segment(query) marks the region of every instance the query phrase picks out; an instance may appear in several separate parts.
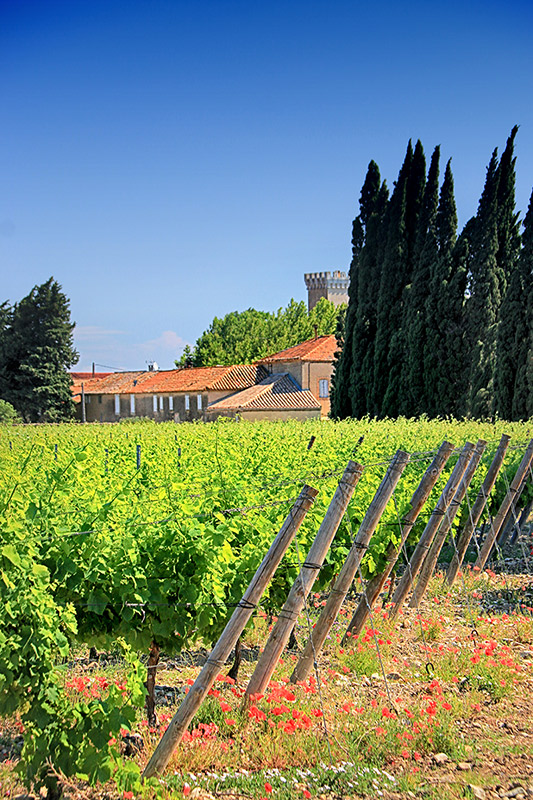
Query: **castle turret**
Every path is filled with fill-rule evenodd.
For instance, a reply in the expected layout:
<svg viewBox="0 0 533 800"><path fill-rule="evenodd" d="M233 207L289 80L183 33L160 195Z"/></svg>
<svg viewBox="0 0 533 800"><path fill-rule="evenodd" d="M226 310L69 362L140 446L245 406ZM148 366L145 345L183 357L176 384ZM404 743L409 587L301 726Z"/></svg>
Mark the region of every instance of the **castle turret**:
<svg viewBox="0 0 533 800"><path fill-rule="evenodd" d="M336 305L348 304L348 291L349 279L346 273L342 271L325 272L311 273L304 274L304 278L308 292L308 310L310 311L317 303L322 296Z"/></svg>

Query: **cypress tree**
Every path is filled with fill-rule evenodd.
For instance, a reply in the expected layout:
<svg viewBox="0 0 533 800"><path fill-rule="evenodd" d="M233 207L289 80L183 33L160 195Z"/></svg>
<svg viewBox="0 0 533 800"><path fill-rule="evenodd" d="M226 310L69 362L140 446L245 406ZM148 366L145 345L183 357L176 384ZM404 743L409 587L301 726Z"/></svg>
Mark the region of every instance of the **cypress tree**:
<svg viewBox="0 0 533 800"><path fill-rule="evenodd" d="M512 407L519 356L517 350L521 348L523 337L526 336L524 314L527 304L525 299L529 286L524 283L519 262L520 248L520 238L518 214L515 209L515 174L514 139L519 127L515 126L510 135L499 165L498 200L498 250L497 257L503 297L499 317L495 362L493 412L502 419L511 419L513 415Z"/></svg>
<svg viewBox="0 0 533 800"><path fill-rule="evenodd" d="M405 312L403 322L405 349L405 360L402 372L402 388L399 405L399 412L405 416L417 415L428 410L424 372L424 355L426 335L426 306L431 274L438 256L436 223L439 199L439 170L440 148L438 145L432 155L423 197L413 255L413 270L410 284L406 287L404 300Z"/></svg>
<svg viewBox="0 0 533 800"><path fill-rule="evenodd" d="M346 313L337 328L336 335L338 349L334 360L330 394L330 415L335 419L343 419L351 415L351 402L349 384L354 323L357 315L357 289L359 276L357 269L357 261L364 237L364 230L359 216L354 219L352 226L352 258L349 271L348 304Z"/></svg>
<svg viewBox="0 0 533 800"><path fill-rule="evenodd" d="M344 418L353 414L353 406L351 394L351 382L353 365L354 332L361 313L361 294L365 292L364 281L360 273L360 262L362 253L365 247L367 224L373 213L380 190L380 173L376 162L370 161L360 196L360 212L352 224L352 258L349 274L350 279L348 292L349 300L344 325L344 331L337 334L337 340L341 348L334 364L334 371L332 379L331 413L334 418Z"/></svg>
<svg viewBox="0 0 533 800"><path fill-rule="evenodd" d="M380 402L379 416L398 416L401 391L401 377L406 357L404 319L404 300L406 287L411 282L417 230L425 183L425 158L421 142L418 141L412 154L410 143L395 191L398 189L397 203L393 204L393 197L390 206L391 212L387 225L387 245L385 253L378 307L378 324L376 342L376 361L374 393L374 403Z"/></svg>
<svg viewBox="0 0 533 800"><path fill-rule="evenodd" d="M484 189L479 203L477 215L468 225L468 274L465 336L470 349L466 410L467 415L477 418L490 418L492 407L495 346L503 277L500 273L497 257L498 247L498 188L499 176L497 150L494 150L488 167Z"/></svg>
<svg viewBox="0 0 533 800"><path fill-rule="evenodd" d="M451 161L447 162L440 194L436 223L436 239L438 254L431 270L426 303L426 338L424 348L424 374L426 405L425 412L431 416L458 415L458 399L461 395L461 381L464 385L464 368L462 356L464 352L463 311L466 282L466 237L457 242L457 217Z"/></svg>
<svg viewBox="0 0 533 800"><path fill-rule="evenodd" d="M512 365L514 369L514 388L512 399L510 419L518 420L533 417L533 191L524 221L524 228L522 238L522 247L517 267L511 278L505 300L502 304L502 326L505 321L505 315L508 313L516 318L516 326L513 350L515 357ZM502 353L498 352L498 363L499 373L502 363ZM510 374L509 380L513 379Z"/></svg>
<svg viewBox="0 0 533 800"><path fill-rule="evenodd" d="M358 267L359 277L358 286L357 313L353 330L350 384L351 412L354 417L361 417L371 411L368 399L372 389L373 377L374 341L376 326L376 310L379 292L381 268L381 228L384 214L388 200L388 191L385 183L379 185L379 171L375 174L374 193L370 201L366 204L365 223L365 243L360 255Z"/></svg>

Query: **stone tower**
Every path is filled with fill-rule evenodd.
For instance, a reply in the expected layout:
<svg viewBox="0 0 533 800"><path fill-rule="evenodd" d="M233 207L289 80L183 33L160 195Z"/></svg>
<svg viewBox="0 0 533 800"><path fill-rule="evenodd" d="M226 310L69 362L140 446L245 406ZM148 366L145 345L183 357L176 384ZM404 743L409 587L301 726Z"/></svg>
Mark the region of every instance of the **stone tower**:
<svg viewBox="0 0 533 800"><path fill-rule="evenodd" d="M341 271L328 272L308 273L304 274L304 278L308 292L308 310L310 311L317 303L319 299L323 297L336 305L348 304L348 291L349 279L346 273Z"/></svg>

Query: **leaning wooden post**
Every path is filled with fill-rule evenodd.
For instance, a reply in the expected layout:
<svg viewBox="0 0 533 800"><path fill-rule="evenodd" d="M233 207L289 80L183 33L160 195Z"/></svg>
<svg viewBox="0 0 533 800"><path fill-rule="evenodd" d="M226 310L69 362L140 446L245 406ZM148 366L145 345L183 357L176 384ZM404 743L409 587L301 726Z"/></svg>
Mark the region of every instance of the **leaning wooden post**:
<svg viewBox="0 0 533 800"><path fill-rule="evenodd" d="M470 460L474 445L470 443L466 443L439 499L417 544L409 562L400 580L392 599L389 614L390 619L396 617L410 589L414 578L418 573L426 554L458 487Z"/></svg>
<svg viewBox="0 0 533 800"><path fill-rule="evenodd" d="M347 635L356 636L361 632L368 616L394 566L419 514L428 498L454 448L452 443L444 441L434 459L424 474L410 501L410 508L400 521L398 525L401 539L398 544L391 540L385 554L385 566L382 572L373 577L368 583L364 593L352 618L342 641L343 646L347 641Z"/></svg>
<svg viewBox="0 0 533 800"><path fill-rule="evenodd" d="M496 452L470 513L469 518L458 538L456 544L456 550L452 555L452 559L447 570L446 579L449 585L452 586L461 567L473 534L495 483L503 462L510 440L509 435L503 434Z"/></svg>
<svg viewBox="0 0 533 800"><path fill-rule="evenodd" d="M478 440L477 444L460 484L435 536L420 570L419 578L410 601L410 607L417 607L425 592L435 569L439 556L448 534L453 535L451 529L453 522L475 473L487 444L486 440Z"/></svg>
<svg viewBox="0 0 533 800"><path fill-rule="evenodd" d="M227 659L238 638L251 616L265 589L275 572L280 562L318 493L316 489L305 485L274 541L258 569L201 671L170 723L144 771L143 778L148 778L162 773L169 761L173 752Z"/></svg>
<svg viewBox="0 0 533 800"><path fill-rule="evenodd" d="M474 570L483 570L497 536L513 500L520 488L529 468L533 460L533 439L531 439L508 491L503 500L490 528L474 566Z"/></svg>
<svg viewBox="0 0 533 800"><path fill-rule="evenodd" d="M520 517L518 521L515 525L511 539L511 545L513 545L518 537L521 533L523 527L527 522L532 510L533 506L533 499L526 504L522 510Z"/></svg>
<svg viewBox="0 0 533 800"><path fill-rule="evenodd" d="M528 475L526 475L510 506L497 538L497 545L501 550L506 543L510 533L518 522L517 509L522 494L526 488Z"/></svg>
<svg viewBox="0 0 533 800"><path fill-rule="evenodd" d="M349 590L372 535L376 528L388 502L409 460L409 454L398 450L391 462L359 528L358 532L325 606L307 642L302 655L290 678L292 683L306 679L312 667L316 654L320 651L341 607L346 595Z"/></svg>
<svg viewBox="0 0 533 800"><path fill-rule="evenodd" d="M363 467L355 462L350 461L347 466L333 497L319 530L296 579L261 655L247 687L245 701L249 700L251 695L262 694L266 688L282 652L288 641L295 622L305 603L305 599L310 591L320 569L349 503L356 485L362 475Z"/></svg>

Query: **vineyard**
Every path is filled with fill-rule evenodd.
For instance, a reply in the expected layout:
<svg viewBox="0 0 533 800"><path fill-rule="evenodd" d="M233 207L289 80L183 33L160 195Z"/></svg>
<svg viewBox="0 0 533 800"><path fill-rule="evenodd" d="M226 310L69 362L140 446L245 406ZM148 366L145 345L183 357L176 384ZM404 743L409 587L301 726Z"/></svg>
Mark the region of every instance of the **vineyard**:
<svg viewBox="0 0 533 800"><path fill-rule="evenodd" d="M77 782L102 785L113 778L116 795L226 797L394 796L416 788L416 775L429 763L475 765L471 736L460 727L488 703L496 718L509 703L517 709L531 688L532 606L530 530L527 519L533 492L529 461L517 492L514 488L531 436L527 424L462 422L424 420L250 423L221 420L211 425L132 423L104 426L5 426L0 432L2 530L0 538L0 716L10 743L19 735L23 744L20 760L12 745L0 776L8 797L19 779L53 797ZM239 613L245 630L231 645L232 657L241 651L242 665L225 658L212 662L213 677L193 722L185 725L167 771L148 769L153 752L172 716L161 703L175 710L196 692L209 652ZM313 493L258 601L244 600L277 536L292 522L306 485ZM453 491L433 533L442 540L422 593L423 563L410 607L404 605L418 553L432 552L424 542L444 492L456 475ZM357 474L321 561L309 555L349 462ZM355 541L359 554L337 613L320 646L308 634L321 629L320 612L331 604ZM283 651L262 680L250 677L272 630L279 631L284 617ZM471 524L465 561L480 568L456 569L455 582L432 576L435 565L452 565L462 532ZM506 498L513 500L501 532L508 537L507 550L489 547L483 561L483 544ZM473 511L504 434L511 439L475 526ZM449 446L417 515L407 524L413 497L447 441ZM293 583L311 573L296 613L290 617L286 604ZM371 525L368 517L387 482L391 484Z"/></svg>

